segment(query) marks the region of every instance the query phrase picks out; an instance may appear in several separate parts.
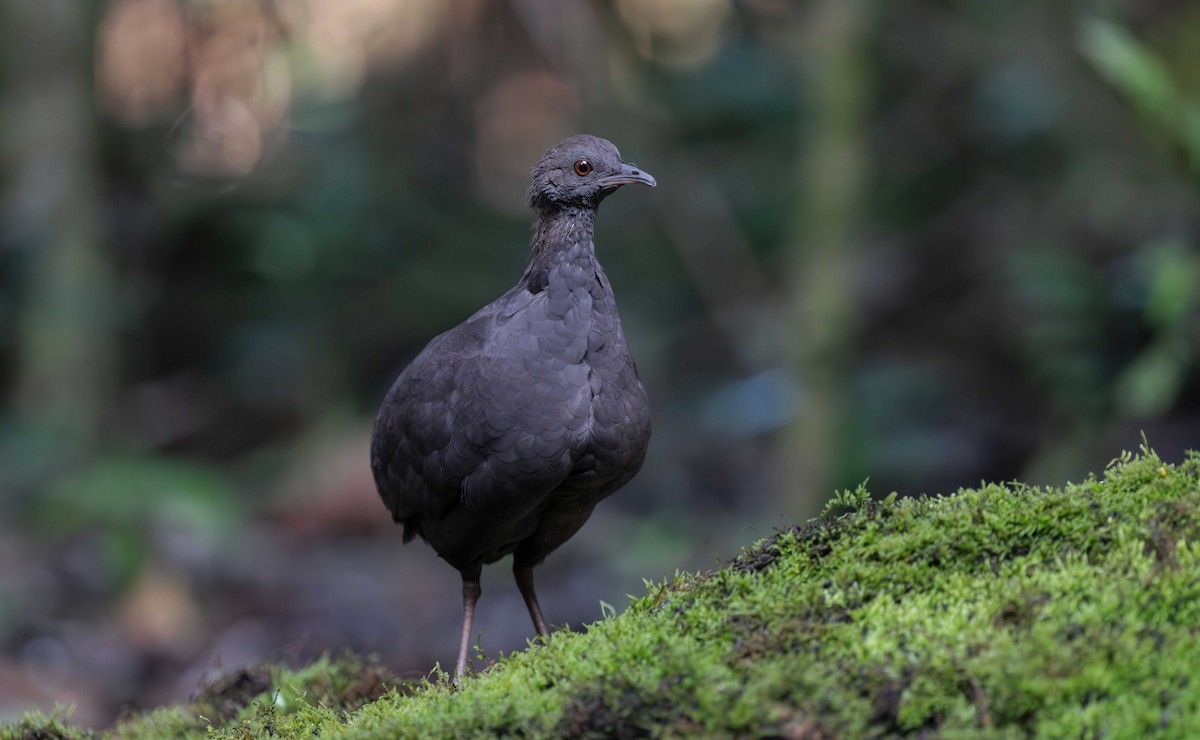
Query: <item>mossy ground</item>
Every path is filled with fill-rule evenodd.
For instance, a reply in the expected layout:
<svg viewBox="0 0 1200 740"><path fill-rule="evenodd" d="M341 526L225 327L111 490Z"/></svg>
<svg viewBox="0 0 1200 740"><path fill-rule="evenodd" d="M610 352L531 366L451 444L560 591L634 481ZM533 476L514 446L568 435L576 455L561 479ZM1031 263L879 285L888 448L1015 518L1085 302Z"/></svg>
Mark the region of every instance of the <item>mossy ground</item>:
<svg viewBox="0 0 1200 740"><path fill-rule="evenodd" d="M558 632L549 643L507 656L455 691L439 680L383 688L378 666L372 691L361 691L362 661L326 661L299 673L271 673L272 688L239 710L217 712L211 698L129 719L110 733L120 737L440 737L503 734L552 737L689 736L861 737L912 734L953 737L1200 737L1200 454L1172 467L1148 451L1116 461L1102 477L1053 489L993 484L939 498L869 500L864 491L841 494L834 503L846 512L776 534L716 573L684 574L649 588L625 613L591 625L581 634ZM90 736L53 718L30 716L23 724L0 729L0 738Z"/></svg>

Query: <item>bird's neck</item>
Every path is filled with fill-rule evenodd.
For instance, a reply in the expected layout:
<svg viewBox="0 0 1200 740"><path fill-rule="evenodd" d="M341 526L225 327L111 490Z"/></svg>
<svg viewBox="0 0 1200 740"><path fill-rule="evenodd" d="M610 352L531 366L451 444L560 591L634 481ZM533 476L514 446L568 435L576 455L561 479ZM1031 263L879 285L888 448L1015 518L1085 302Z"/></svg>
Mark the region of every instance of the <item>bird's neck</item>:
<svg viewBox="0 0 1200 740"><path fill-rule="evenodd" d="M534 235L530 262L524 277L525 282L535 293L555 265L570 264L593 269L595 264L594 228L595 208L563 207L540 211L534 226Z"/></svg>
<svg viewBox="0 0 1200 740"><path fill-rule="evenodd" d="M569 258L577 255L581 257L594 257L594 228L595 208L565 207L540 211L534 226L533 253L534 258L540 255L550 256L555 255L559 258Z"/></svg>

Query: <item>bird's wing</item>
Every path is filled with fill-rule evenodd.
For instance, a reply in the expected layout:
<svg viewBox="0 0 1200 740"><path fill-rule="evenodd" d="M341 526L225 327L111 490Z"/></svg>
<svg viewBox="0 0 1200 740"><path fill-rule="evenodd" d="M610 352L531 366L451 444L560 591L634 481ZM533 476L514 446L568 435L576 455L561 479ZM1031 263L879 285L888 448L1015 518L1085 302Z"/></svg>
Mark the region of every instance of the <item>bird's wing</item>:
<svg viewBox="0 0 1200 740"><path fill-rule="evenodd" d="M467 506L485 516L516 521L531 512L570 472L591 414L588 369L581 364L584 339L570 339L567 332L546 320L545 298L515 289L455 328L435 338L398 378L380 411L372 443L372 465L379 491L396 519L406 523L406 537L415 518L443 519L457 506Z"/></svg>

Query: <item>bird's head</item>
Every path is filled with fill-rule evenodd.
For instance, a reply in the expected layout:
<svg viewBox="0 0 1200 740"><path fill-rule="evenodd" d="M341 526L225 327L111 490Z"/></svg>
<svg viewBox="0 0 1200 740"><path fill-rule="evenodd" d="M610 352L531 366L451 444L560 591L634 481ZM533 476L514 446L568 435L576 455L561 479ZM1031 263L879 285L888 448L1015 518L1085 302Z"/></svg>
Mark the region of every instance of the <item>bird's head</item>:
<svg viewBox="0 0 1200 740"><path fill-rule="evenodd" d="M528 193L530 206L539 209L569 206L596 207L603 198L623 184L638 183L652 187L656 186L655 178L643 170L622 161L619 151L610 141L594 136L583 134L570 137L550 148L539 160L532 170L532 181Z"/></svg>

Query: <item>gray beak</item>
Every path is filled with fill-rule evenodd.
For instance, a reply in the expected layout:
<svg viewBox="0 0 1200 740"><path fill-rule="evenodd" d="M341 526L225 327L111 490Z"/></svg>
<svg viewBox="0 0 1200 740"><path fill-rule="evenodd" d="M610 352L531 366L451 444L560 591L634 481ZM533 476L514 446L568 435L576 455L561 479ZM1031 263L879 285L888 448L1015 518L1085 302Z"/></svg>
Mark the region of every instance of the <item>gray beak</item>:
<svg viewBox="0 0 1200 740"><path fill-rule="evenodd" d="M602 178L597 182L600 186L607 189L626 184L641 184L656 187L656 181L653 176L641 169L628 164L623 163L618 174L612 175Z"/></svg>

